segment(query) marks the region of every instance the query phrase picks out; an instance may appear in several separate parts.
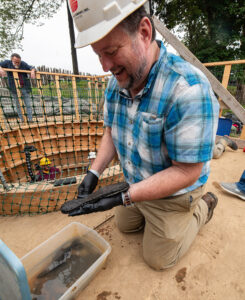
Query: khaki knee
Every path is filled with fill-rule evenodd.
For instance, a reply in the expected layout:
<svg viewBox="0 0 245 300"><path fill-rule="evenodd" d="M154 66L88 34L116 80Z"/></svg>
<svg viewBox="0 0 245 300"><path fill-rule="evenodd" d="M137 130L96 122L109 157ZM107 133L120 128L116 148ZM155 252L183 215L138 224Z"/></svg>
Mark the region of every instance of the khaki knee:
<svg viewBox="0 0 245 300"><path fill-rule="evenodd" d="M144 227L144 222L140 224L136 225L136 224L131 225L129 224L124 223L126 222L121 222L117 219L115 219L115 221L116 225L120 232L121 231L123 233L127 233L136 232L142 230Z"/></svg>
<svg viewBox="0 0 245 300"><path fill-rule="evenodd" d="M119 220L116 216L115 221L116 225L119 230L120 231L124 233L128 231L129 229L127 224L123 222L120 222L120 218Z"/></svg>
<svg viewBox="0 0 245 300"><path fill-rule="evenodd" d="M140 214L136 208L117 207L115 213L115 222L120 232L126 233L135 232L141 230L144 226L144 218L142 214Z"/></svg>
<svg viewBox="0 0 245 300"><path fill-rule="evenodd" d="M161 255L157 255L153 253L151 252L153 251L148 251L144 249L143 250L143 256L146 263L152 268L157 271L162 271L169 268L174 266L178 261L178 257L169 257Z"/></svg>

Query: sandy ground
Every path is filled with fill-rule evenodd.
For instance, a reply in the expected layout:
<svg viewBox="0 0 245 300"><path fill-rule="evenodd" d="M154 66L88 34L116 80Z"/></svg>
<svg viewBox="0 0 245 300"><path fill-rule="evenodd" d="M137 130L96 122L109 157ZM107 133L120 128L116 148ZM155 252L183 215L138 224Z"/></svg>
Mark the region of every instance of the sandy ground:
<svg viewBox="0 0 245 300"><path fill-rule="evenodd" d="M79 300L87 299L106 300L118 299L133 300L160 300L193 299L238 300L245 299L245 202L218 189L212 183L216 181L231 182L238 181L245 167L245 154L241 149L235 152L228 149L220 159L211 161L211 173L206 190L214 192L220 198L212 221L203 227L189 251L174 268L161 272L157 272L148 267L144 262L142 256L142 233L125 235L119 232L115 226L113 217L96 230L112 245L112 251L108 258L107 263L103 268L77 298ZM44 215L9 217L0 217L0 237L13 252L20 258L32 249L37 246L69 223L75 221L80 222L92 228L98 225L105 219L113 214L113 211L70 218L58 212Z"/></svg>

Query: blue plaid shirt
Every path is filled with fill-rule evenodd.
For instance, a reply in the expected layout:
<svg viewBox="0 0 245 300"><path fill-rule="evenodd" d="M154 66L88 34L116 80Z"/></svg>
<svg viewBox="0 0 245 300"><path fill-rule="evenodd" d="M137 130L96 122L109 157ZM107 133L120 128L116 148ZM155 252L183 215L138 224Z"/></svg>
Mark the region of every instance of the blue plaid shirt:
<svg viewBox="0 0 245 300"><path fill-rule="evenodd" d="M143 90L133 99L126 89L120 89L115 78L111 77L105 93L105 99L104 122L105 126L111 127L113 141L119 157L126 181L130 184L141 181L158 172L172 166L172 160L185 163L193 163L204 162L203 168L200 177L193 185L181 190L173 195L182 194L195 189L207 182L210 169L209 162L212 158L213 150L217 128L219 111L219 105L208 80L201 71L179 57L167 52L162 42L158 42L160 47L160 53L158 61L152 67L146 84Z"/></svg>

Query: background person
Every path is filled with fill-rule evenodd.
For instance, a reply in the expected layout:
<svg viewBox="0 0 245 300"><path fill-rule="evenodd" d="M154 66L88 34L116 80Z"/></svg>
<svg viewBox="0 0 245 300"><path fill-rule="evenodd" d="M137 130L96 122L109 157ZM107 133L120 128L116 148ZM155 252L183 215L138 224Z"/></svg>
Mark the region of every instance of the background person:
<svg viewBox="0 0 245 300"><path fill-rule="evenodd" d="M213 153L213 158L216 159L220 158L225 151L225 150L227 146L233 150L237 150L238 148L238 146L236 142L231 139L227 136L221 136L217 142L216 142Z"/></svg>
<svg viewBox="0 0 245 300"><path fill-rule="evenodd" d="M32 72L31 73L30 75L32 79L35 79L36 77L35 73L36 71L34 67L27 64L26 62L22 61L20 55L14 52L11 56L11 60L5 60L1 62L0 63L0 76L5 77L6 77L6 72L2 69L4 68L24 70L28 70ZM18 72L20 89L25 104L27 115L28 121L32 122L32 110L30 94L31 88L29 79L27 73ZM22 123L23 121L23 117L18 97L14 79L13 74L12 72L7 72L9 87L15 101L18 116L20 119Z"/></svg>
<svg viewBox="0 0 245 300"><path fill-rule="evenodd" d="M98 56L105 72L111 71L112 75L105 93L104 122L105 132L96 158L78 190L78 198L84 198L95 189L100 175L117 153L126 179L129 184L128 191L104 198L93 204L86 203L74 211L70 212L70 216L106 210L116 206L116 223L121 232L132 232L144 228L143 245L143 256L148 265L157 270L166 269L176 264L189 248L202 226L210 220L218 200L213 193L204 193L204 187L210 173L209 164L212 157L218 121L219 105L207 79L201 71L179 57L168 53L162 42L155 40L155 31L153 23L143 6L146 1L113 1L105 6L103 1L93 5L87 0L78 0L78 5L70 7L74 20L79 32L76 42L76 47L82 47L91 44L94 51Z"/></svg>
<svg viewBox="0 0 245 300"><path fill-rule="evenodd" d="M245 170L244 170L241 176L239 181L237 182L227 183L223 182L219 183L220 187L227 192L240 198L243 200L245 200Z"/></svg>

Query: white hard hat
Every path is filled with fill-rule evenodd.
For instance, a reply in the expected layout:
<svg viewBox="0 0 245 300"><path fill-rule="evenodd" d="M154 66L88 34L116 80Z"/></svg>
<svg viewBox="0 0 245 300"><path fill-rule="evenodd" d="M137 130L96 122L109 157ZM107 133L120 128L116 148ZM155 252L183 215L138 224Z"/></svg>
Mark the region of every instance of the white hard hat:
<svg viewBox="0 0 245 300"><path fill-rule="evenodd" d="M69 0L69 5L70 11L77 29L79 32L76 40L75 47L80 48L92 44L101 39L105 36L117 25L129 15L132 13L145 3L148 0Z"/></svg>

